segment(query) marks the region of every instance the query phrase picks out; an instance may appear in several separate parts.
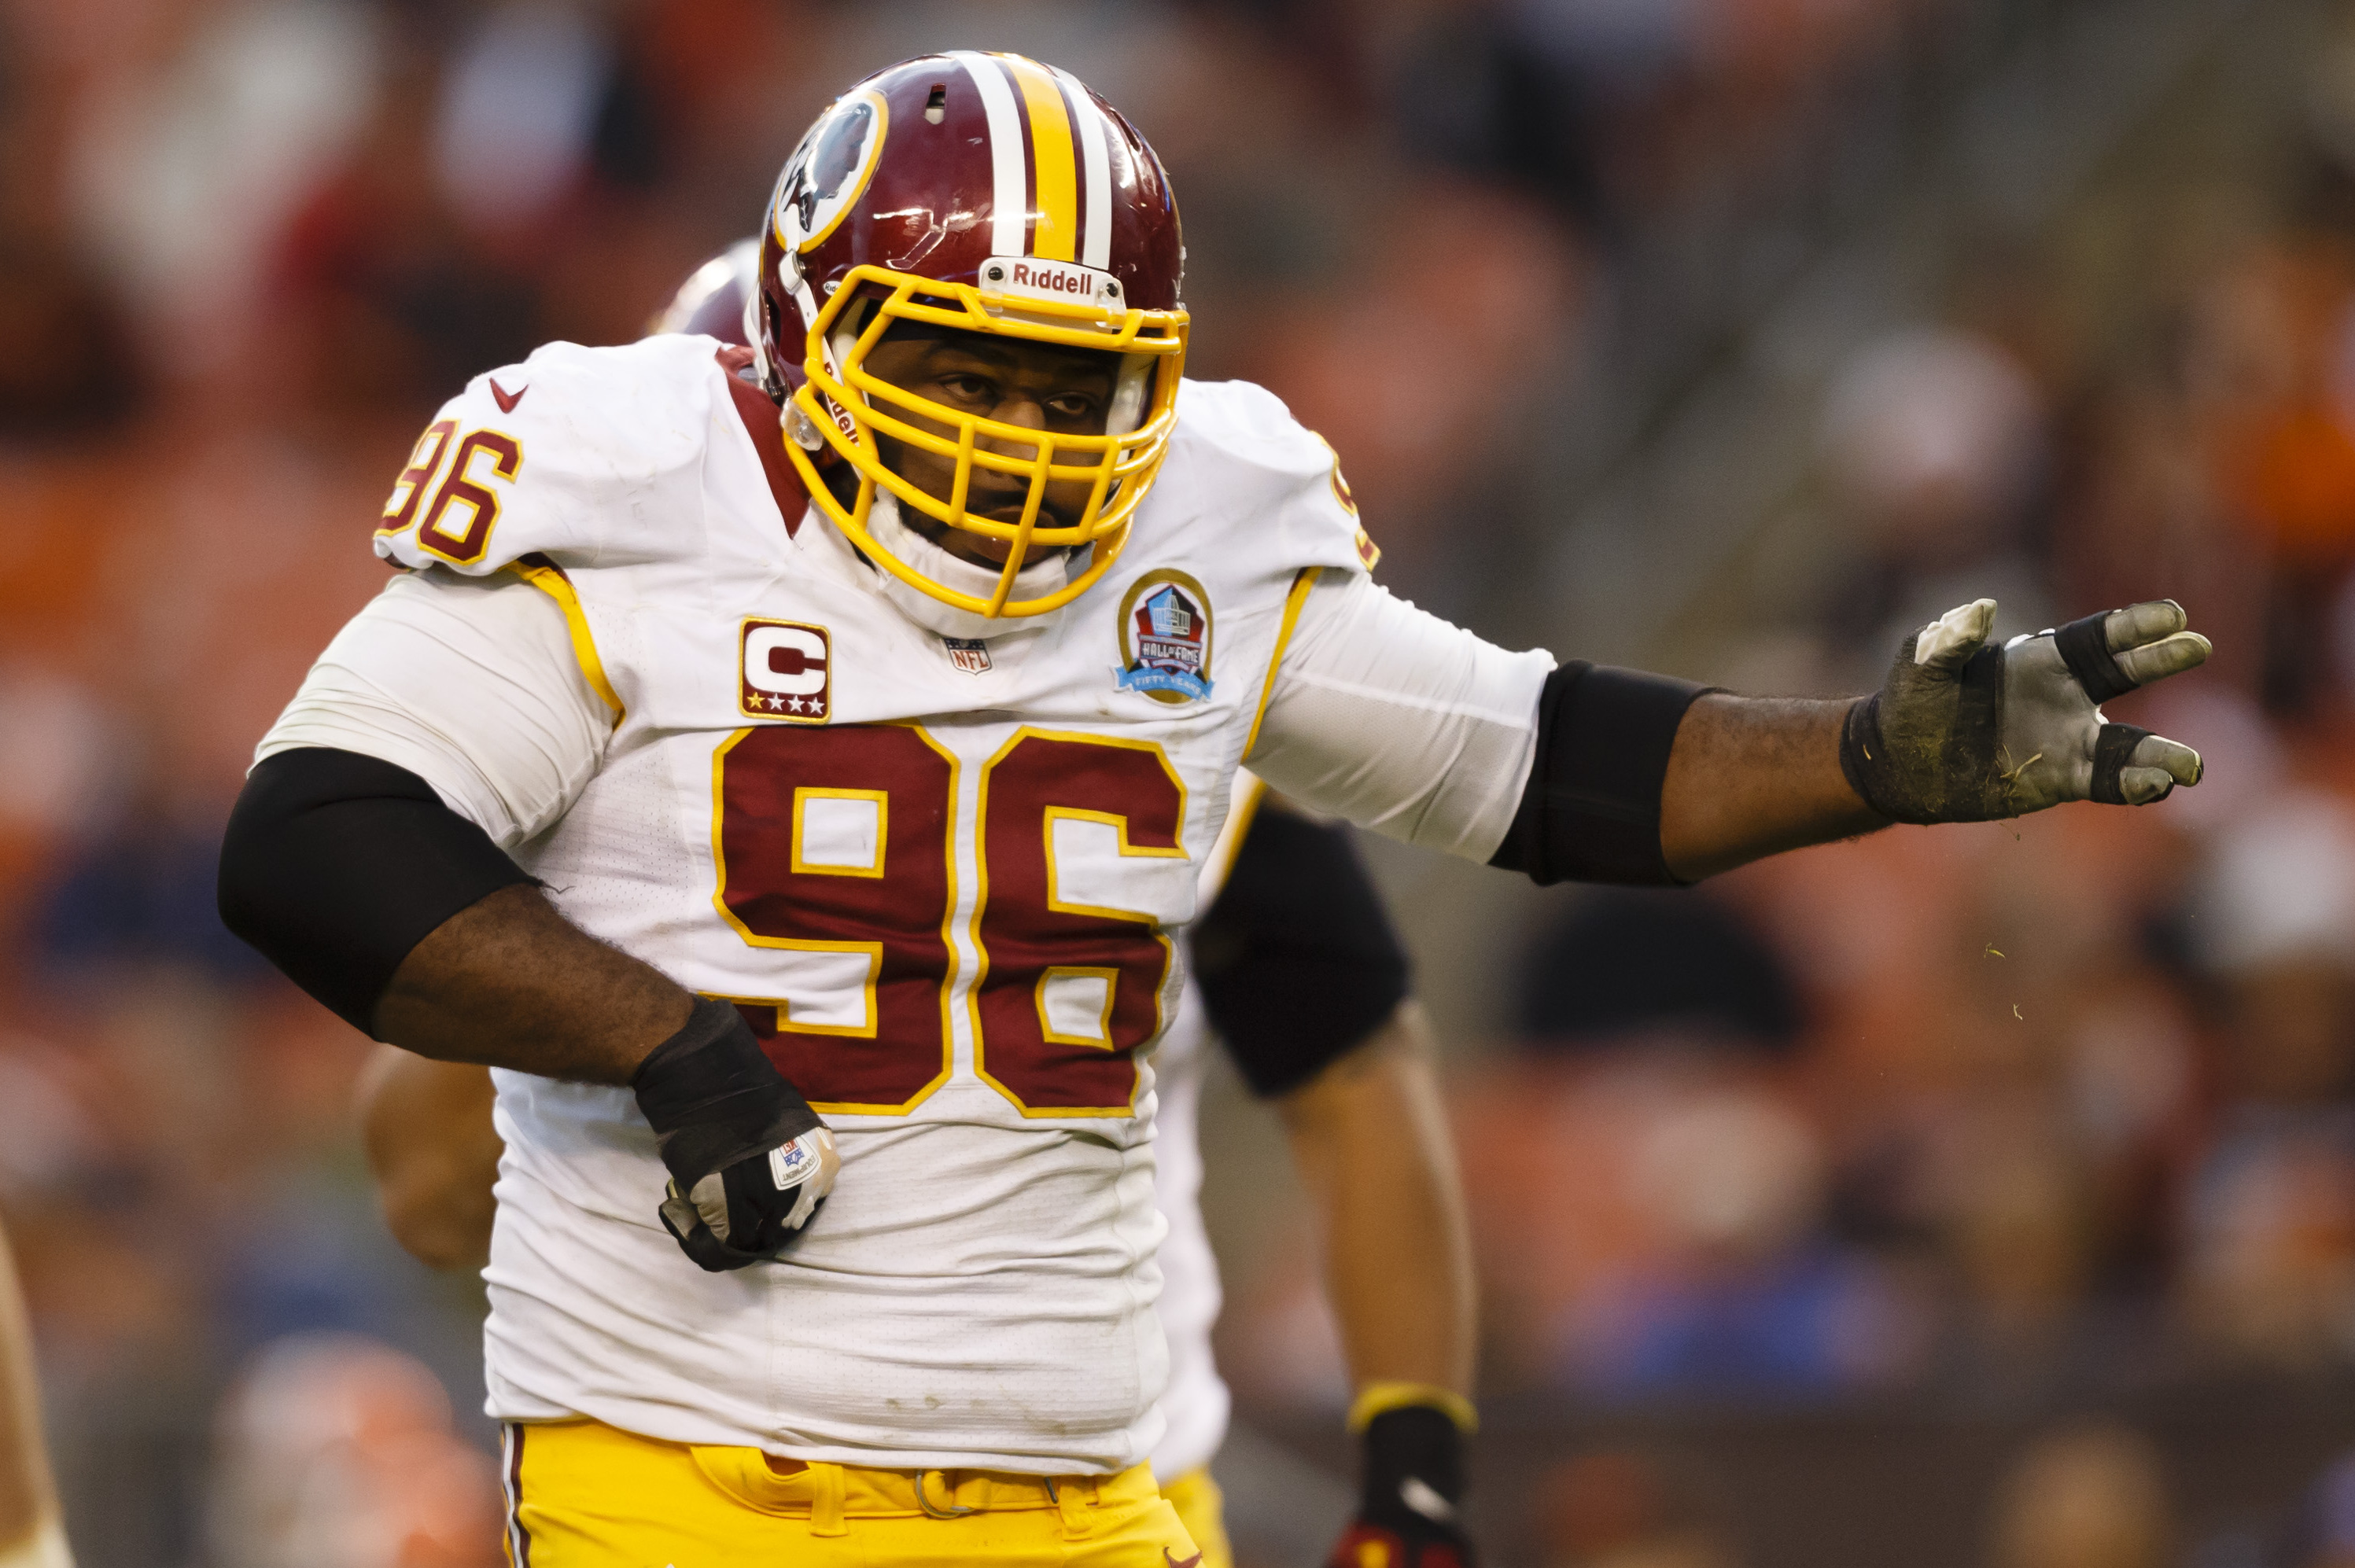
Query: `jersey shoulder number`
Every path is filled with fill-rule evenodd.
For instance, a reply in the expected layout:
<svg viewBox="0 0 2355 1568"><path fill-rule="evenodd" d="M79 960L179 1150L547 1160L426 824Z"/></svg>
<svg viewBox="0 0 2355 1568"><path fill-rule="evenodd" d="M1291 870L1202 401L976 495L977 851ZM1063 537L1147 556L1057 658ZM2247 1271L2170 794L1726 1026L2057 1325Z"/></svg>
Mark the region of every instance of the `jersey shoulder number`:
<svg viewBox="0 0 2355 1568"><path fill-rule="evenodd" d="M396 476L377 524L375 552L407 567L440 567L482 576L533 554L569 567L658 558L696 537L677 509L699 505L699 475L719 372L702 340L667 336L613 349L551 343L521 362L479 376L438 411Z"/></svg>

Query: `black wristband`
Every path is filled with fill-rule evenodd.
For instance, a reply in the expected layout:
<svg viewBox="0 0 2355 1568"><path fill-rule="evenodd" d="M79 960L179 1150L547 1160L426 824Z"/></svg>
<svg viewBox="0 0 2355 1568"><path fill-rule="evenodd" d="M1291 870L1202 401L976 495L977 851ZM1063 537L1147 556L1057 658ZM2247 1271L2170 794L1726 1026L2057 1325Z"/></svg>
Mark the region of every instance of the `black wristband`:
<svg viewBox="0 0 2355 1568"><path fill-rule="evenodd" d="M1531 772L1514 821L1490 864L1524 873L1541 885L1569 880L1646 885L1677 885L1658 843L1661 796L1675 736L1691 703L1714 689L1667 677L1573 661L1549 675L1540 699L1539 733Z"/></svg>
<svg viewBox="0 0 2355 1568"><path fill-rule="evenodd" d="M661 1159L683 1189L736 1161L779 1147L823 1124L800 1093L774 1068L733 1002L699 997L682 1029L655 1047L637 1068L631 1083L640 1107L656 1134Z"/></svg>
<svg viewBox="0 0 2355 1568"><path fill-rule="evenodd" d="M1401 1489L1410 1478L1419 1480L1452 1506L1461 1504L1465 1489L1464 1434L1453 1416L1431 1404L1411 1404L1390 1409L1373 1417L1362 1434L1364 1502L1367 1516L1378 1520L1401 1507Z"/></svg>
<svg viewBox="0 0 2355 1568"><path fill-rule="evenodd" d="M1933 820L1877 789L1880 761L1888 754L1879 726L1880 697L1877 694L1852 702L1842 726L1838 758L1845 779L1854 791L1873 810L1893 821L1924 822Z"/></svg>

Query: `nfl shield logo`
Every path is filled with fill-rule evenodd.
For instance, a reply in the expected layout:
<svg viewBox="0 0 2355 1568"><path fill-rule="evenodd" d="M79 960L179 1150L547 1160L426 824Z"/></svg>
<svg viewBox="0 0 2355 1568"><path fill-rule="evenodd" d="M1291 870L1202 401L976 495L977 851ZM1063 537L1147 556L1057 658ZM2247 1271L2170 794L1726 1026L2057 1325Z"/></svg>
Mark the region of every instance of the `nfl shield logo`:
<svg viewBox="0 0 2355 1568"><path fill-rule="evenodd" d="M976 674L987 672L993 667L986 641L980 640L969 640L943 637L943 641L954 667L967 673Z"/></svg>

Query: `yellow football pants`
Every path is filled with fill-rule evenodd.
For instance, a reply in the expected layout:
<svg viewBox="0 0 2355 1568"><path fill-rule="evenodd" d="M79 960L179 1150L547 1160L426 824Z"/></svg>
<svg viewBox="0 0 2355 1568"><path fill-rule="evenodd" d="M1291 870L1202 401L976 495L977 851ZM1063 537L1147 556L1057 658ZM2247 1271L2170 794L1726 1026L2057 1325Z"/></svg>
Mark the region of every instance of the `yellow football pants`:
<svg viewBox="0 0 2355 1568"><path fill-rule="evenodd" d="M771 1460L757 1448L687 1446L665 1443L585 1420L506 1427L507 1557L514 1568L943 1568L984 1562L1077 1568L1208 1568L1173 1508L1156 1489L1148 1466L1140 1465L1111 1477L1040 1478L980 1471L900 1471Z"/></svg>
<svg viewBox="0 0 2355 1568"><path fill-rule="evenodd" d="M1202 1555L1199 1568L1233 1568L1232 1550L1224 1528L1222 1494L1206 1467L1198 1467L1172 1478L1161 1487L1162 1496L1168 1501Z"/></svg>

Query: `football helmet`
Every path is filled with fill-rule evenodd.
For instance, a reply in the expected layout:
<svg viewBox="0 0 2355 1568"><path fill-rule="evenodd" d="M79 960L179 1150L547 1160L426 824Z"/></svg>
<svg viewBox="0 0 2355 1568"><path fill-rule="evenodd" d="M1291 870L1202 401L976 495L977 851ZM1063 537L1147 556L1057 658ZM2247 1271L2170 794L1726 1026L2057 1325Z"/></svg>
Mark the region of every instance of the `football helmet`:
<svg viewBox="0 0 2355 1568"><path fill-rule="evenodd" d="M699 265L684 281L669 303L653 317L646 329L646 335L669 333L707 335L733 345L751 346L754 281L759 269L760 241L749 237L736 242Z"/></svg>
<svg viewBox="0 0 2355 1568"><path fill-rule="evenodd" d="M1180 300L1183 252L1178 211L1157 157L1123 116L1070 74L1018 56L960 51L910 59L856 83L817 118L782 172L762 235L755 343L764 385L785 404L786 447L817 505L879 567L934 601L986 620L1046 613L1079 597L1113 564L1168 450L1189 322ZM865 366L870 350L900 320L1118 355L1116 385L1102 435L1050 433L962 411L880 380ZM901 507L1007 545L1003 567L972 567L900 524ZM943 500L908 482L881 460L879 435L955 461L953 493ZM1018 521L969 514L964 503L976 471L1013 476L1028 487ZM1089 500L1068 525L1041 511L1049 482L1086 482ZM813 455L829 450L856 475L856 493L839 497L821 478Z"/></svg>

